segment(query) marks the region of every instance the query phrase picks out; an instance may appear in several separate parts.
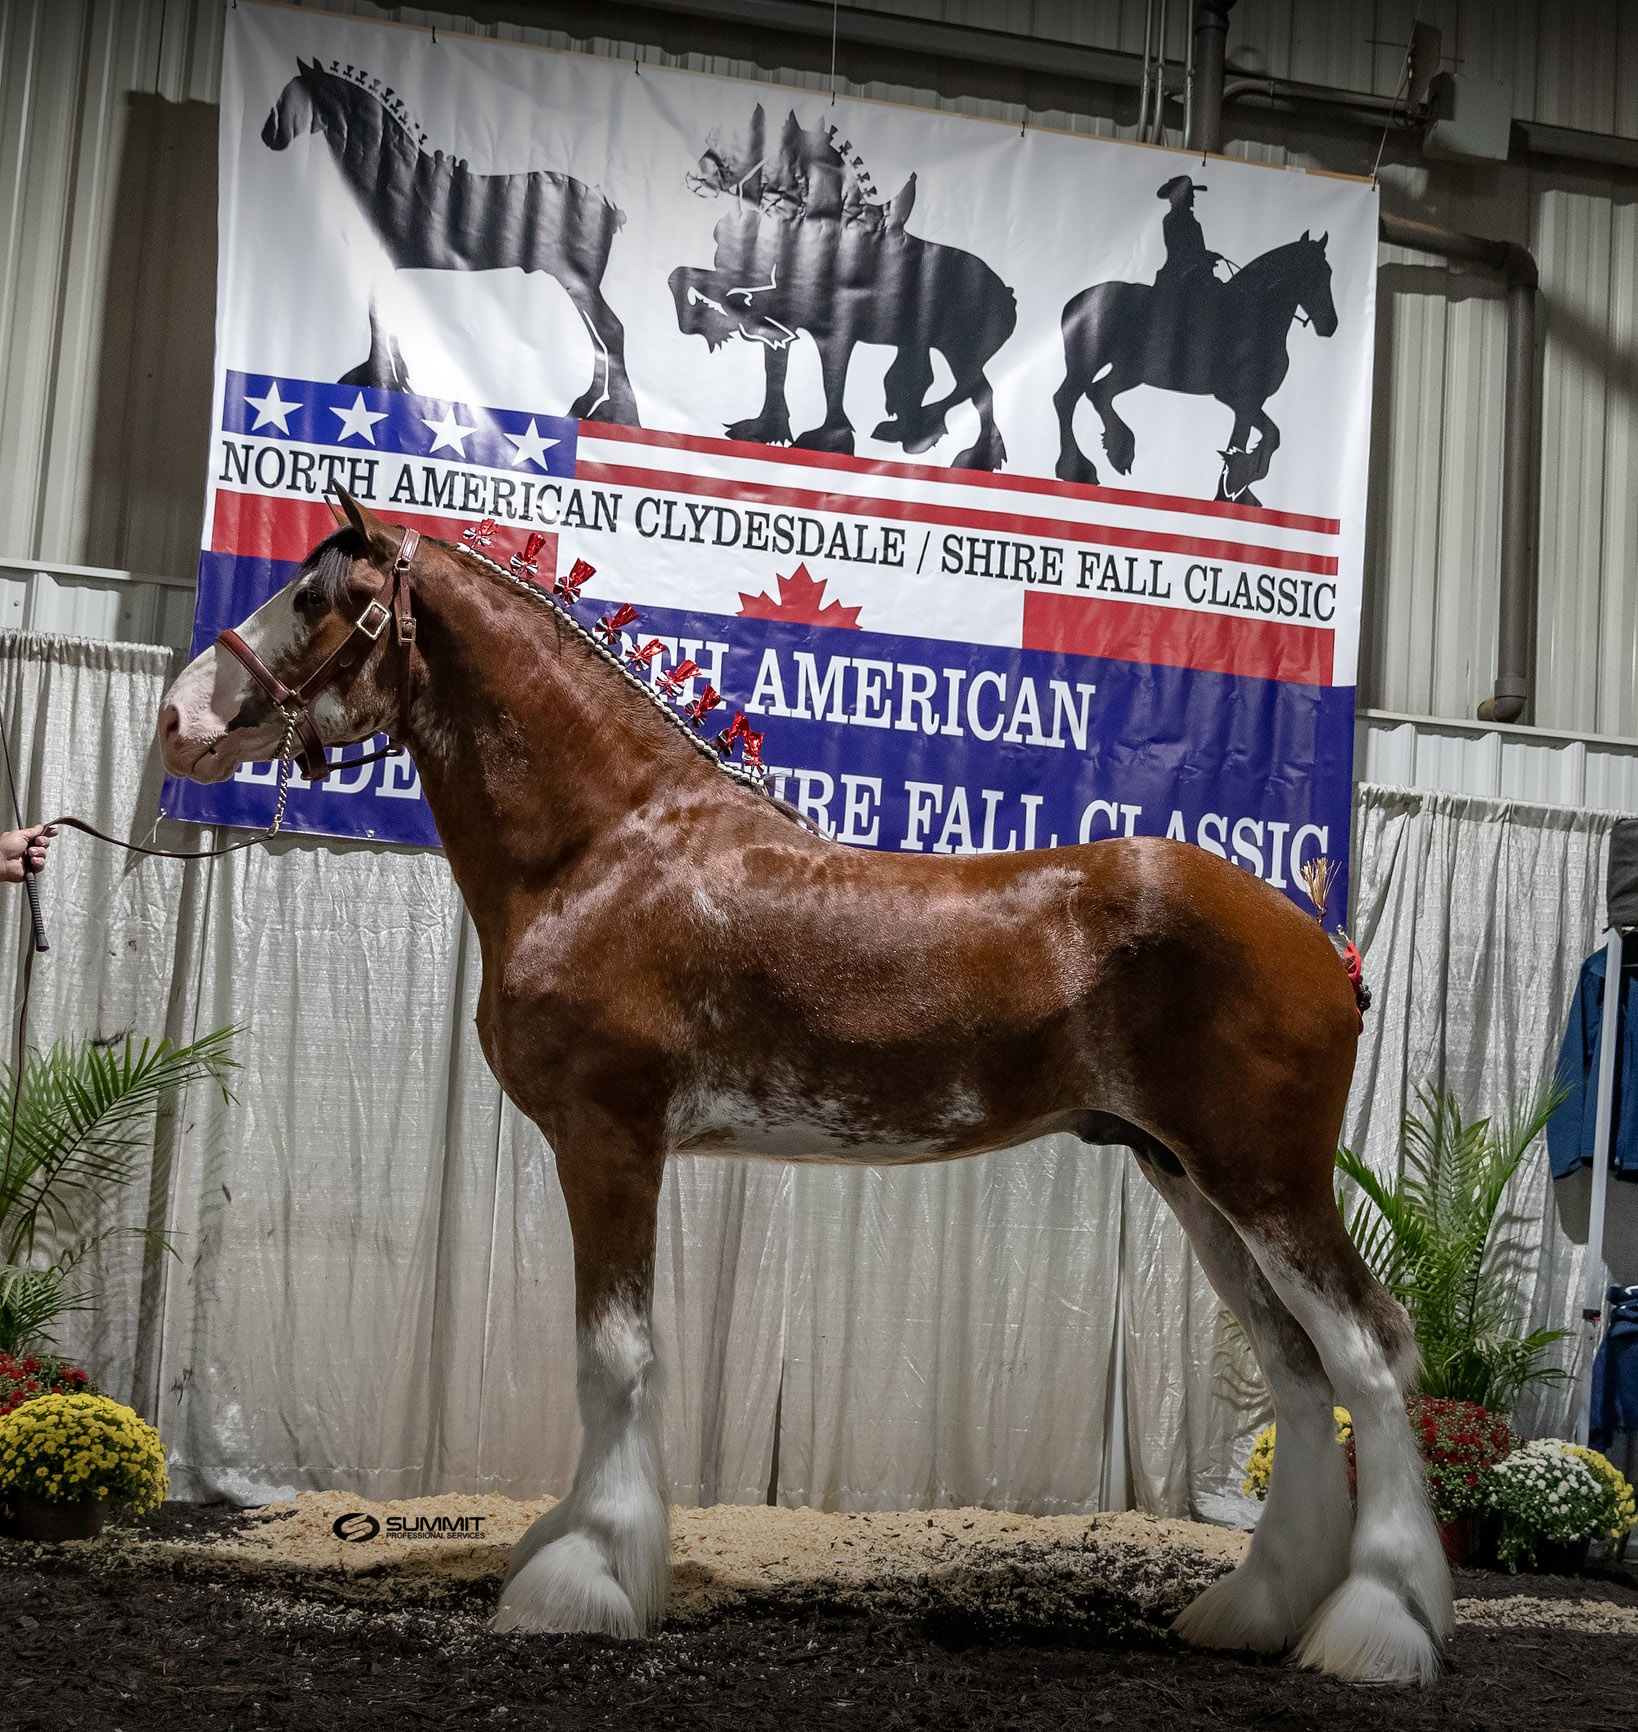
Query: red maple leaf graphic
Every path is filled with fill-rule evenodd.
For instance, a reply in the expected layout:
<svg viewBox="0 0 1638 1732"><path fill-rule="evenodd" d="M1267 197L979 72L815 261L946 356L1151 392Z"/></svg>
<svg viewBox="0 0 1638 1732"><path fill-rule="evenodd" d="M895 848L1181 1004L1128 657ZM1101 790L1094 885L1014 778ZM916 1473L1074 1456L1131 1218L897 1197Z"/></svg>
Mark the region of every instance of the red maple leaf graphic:
<svg viewBox="0 0 1638 1732"><path fill-rule="evenodd" d="M803 563L789 576L775 574L779 593L777 602L766 594L748 594L740 592L740 617L860 629L857 621L861 608L846 606L835 600L822 604L826 582L814 580Z"/></svg>

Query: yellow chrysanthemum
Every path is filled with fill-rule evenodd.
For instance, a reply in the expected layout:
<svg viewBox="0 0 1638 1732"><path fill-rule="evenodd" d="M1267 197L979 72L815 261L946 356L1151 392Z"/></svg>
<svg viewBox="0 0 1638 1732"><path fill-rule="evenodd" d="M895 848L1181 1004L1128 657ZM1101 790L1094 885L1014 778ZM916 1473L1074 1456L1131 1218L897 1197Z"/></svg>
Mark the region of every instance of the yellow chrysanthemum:
<svg viewBox="0 0 1638 1732"><path fill-rule="evenodd" d="M1610 1526L1602 1537L1616 1544L1633 1528L1638 1511L1633 1488L1619 1469L1602 1454L1583 1445L1566 1443L1565 1449L1585 1462L1612 1493L1614 1513Z"/></svg>
<svg viewBox="0 0 1638 1732"><path fill-rule="evenodd" d="M27 1486L31 1493L64 1502L83 1497L111 1498L139 1512L157 1506L168 1490L163 1447L156 1431L130 1409L106 1397L81 1393L55 1393L34 1398L0 1418L0 1485Z"/></svg>
<svg viewBox="0 0 1638 1732"><path fill-rule="evenodd" d="M1275 1445L1276 1425L1270 1424L1257 1433L1247 1463L1242 1483L1243 1494L1262 1500L1266 1497L1272 1471ZM1352 1437L1351 1416L1345 1408L1333 1407L1333 1417L1336 1428L1336 1441L1340 1447Z"/></svg>

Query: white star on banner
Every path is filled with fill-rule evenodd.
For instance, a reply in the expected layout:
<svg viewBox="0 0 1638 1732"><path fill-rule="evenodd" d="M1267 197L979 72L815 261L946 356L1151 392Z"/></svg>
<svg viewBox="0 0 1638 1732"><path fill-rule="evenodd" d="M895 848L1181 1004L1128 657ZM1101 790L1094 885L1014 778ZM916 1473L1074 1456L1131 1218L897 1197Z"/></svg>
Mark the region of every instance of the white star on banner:
<svg viewBox="0 0 1638 1732"><path fill-rule="evenodd" d="M386 418L385 412L373 412L368 410L360 390L351 408L331 408L331 412L337 415L342 424L338 439L344 439L357 436L374 446L375 440L373 429L374 424Z"/></svg>
<svg viewBox="0 0 1638 1732"><path fill-rule="evenodd" d="M535 418L531 418L525 431L518 436L506 435L515 452L513 467L530 461L543 470L547 469L546 452L561 442L557 439L539 435Z"/></svg>
<svg viewBox="0 0 1638 1732"><path fill-rule="evenodd" d="M460 457L465 457L464 440L477 429L459 424L453 405L445 417L438 420L421 417L435 436L431 445L429 454L446 447L452 450Z"/></svg>
<svg viewBox="0 0 1638 1732"><path fill-rule="evenodd" d="M257 411L251 432L256 431L267 425L276 425L280 432L289 434L288 416L294 411L303 407L303 403L283 401L280 396L277 381L272 381L265 396L258 398L246 394L245 402Z"/></svg>

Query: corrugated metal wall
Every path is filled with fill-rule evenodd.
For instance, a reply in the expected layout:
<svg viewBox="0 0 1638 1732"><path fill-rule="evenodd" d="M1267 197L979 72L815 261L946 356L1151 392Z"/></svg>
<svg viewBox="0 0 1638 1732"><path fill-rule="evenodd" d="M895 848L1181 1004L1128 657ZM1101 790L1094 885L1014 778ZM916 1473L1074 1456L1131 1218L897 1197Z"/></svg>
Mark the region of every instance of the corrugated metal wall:
<svg viewBox="0 0 1638 1732"><path fill-rule="evenodd" d="M215 92L225 0L0 0L0 555L164 574L192 570L202 496L213 309ZM1544 330L1539 723L1572 731L1638 737L1638 175L1602 176L1535 163L1487 169L1425 165L1396 138L1381 171L1387 208L1530 244L1541 262ZM1505 311L1494 285L1392 249L1384 251L1362 703L1401 712L1468 718L1493 674ZM1240 0L1229 35L1231 67L1393 94L1414 16L1436 23L1458 68L1509 84L1516 117L1638 137L1638 7L1591 0ZM1145 0L869 0L873 9L1141 51ZM1282 121L1245 111L1230 120L1235 154L1368 173L1380 138L1362 125ZM1020 119L1018 108L868 84L857 93ZM477 31L469 20L341 2L329 8ZM751 63L693 56L687 63L730 75L769 77ZM1113 119L1044 114L1036 121L1111 134ZM1181 57L1188 0L1170 0L1170 51ZM493 37L564 44L557 34L497 24Z"/></svg>

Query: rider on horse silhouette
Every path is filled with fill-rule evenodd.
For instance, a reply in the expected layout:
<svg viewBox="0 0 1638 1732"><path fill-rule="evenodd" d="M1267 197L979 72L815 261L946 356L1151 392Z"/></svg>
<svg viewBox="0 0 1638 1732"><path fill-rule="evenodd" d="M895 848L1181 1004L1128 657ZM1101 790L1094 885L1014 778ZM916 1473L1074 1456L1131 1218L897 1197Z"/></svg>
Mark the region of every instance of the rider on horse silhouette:
<svg viewBox="0 0 1638 1732"><path fill-rule="evenodd" d="M1169 208L1161 226L1168 257L1155 277L1155 286L1166 294L1175 308L1196 285L1192 280L1201 269L1215 283L1214 268L1223 256L1206 248L1201 226L1194 212L1194 194L1208 189L1194 182L1189 175L1181 175L1168 180L1158 191L1157 196L1169 202Z"/></svg>

